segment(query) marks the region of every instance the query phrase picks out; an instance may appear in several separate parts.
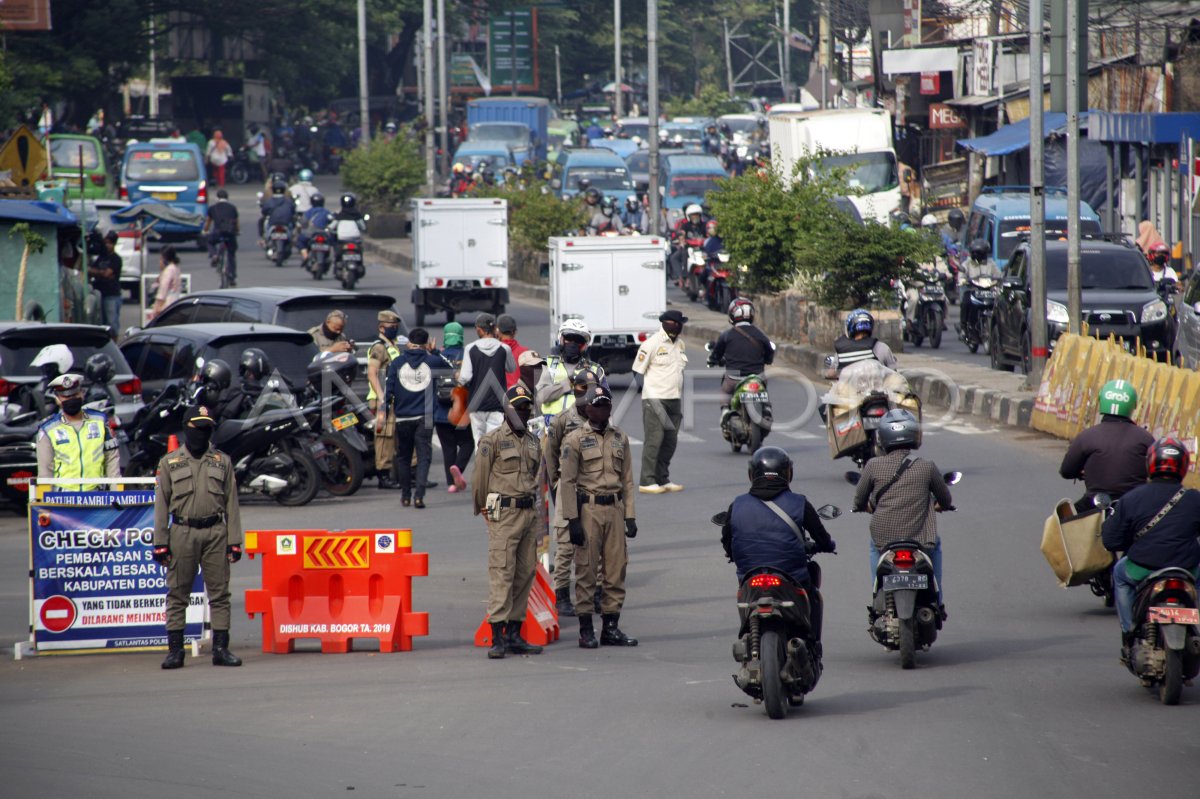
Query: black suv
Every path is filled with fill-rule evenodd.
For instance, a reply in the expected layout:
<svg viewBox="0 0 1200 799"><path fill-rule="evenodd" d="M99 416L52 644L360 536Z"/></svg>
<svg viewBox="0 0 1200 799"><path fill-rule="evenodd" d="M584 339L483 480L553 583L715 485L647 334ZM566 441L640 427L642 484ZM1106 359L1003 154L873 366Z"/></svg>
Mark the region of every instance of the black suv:
<svg viewBox="0 0 1200 799"><path fill-rule="evenodd" d="M1090 336L1106 338L1111 334L1124 341L1131 351L1139 338L1149 353L1169 355L1174 341L1174 326L1167 299L1158 290L1142 253L1129 242L1086 239L1081 244L1080 274L1082 294L1082 315ZM1017 246L1005 268L997 298L989 336L991 363L993 368L1012 371L1018 362L1028 374L1031 359L1029 245L1027 241ZM1050 346L1068 327L1067 300L1067 242L1049 240L1046 244L1046 318Z"/></svg>

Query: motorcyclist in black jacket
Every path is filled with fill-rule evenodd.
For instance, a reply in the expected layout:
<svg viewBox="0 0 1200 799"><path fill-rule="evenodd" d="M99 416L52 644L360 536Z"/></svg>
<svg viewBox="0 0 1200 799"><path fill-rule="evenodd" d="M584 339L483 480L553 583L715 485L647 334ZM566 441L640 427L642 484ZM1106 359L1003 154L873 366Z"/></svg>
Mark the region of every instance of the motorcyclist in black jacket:
<svg viewBox="0 0 1200 799"><path fill-rule="evenodd" d="M1094 507L1093 499L1096 493L1103 492L1115 500L1146 481L1146 452L1154 440L1150 433L1131 420L1138 401L1137 391L1126 380L1110 380L1100 388L1098 411L1103 415L1100 423L1083 431L1071 442L1060 467L1060 475L1066 479L1084 479L1086 492L1075 504L1076 511L1085 512Z"/></svg>
<svg viewBox="0 0 1200 799"><path fill-rule="evenodd" d="M890 369L896 369L896 359L890 348L886 343L875 338L873 334L875 323L873 316L865 309L855 309L848 314L845 323L846 335L839 337L834 343L836 355L836 367L839 372L846 366L864 360L877 360Z"/></svg>
<svg viewBox="0 0 1200 799"><path fill-rule="evenodd" d="M728 307L728 317L732 327L722 333L713 346L708 359L708 366L725 365L725 372L721 385L721 390L725 397L722 401L722 418L728 413L733 392L743 377L750 375L763 375L766 365L773 363L776 347L769 337L753 324L755 313L753 303L743 298L735 298Z"/></svg>

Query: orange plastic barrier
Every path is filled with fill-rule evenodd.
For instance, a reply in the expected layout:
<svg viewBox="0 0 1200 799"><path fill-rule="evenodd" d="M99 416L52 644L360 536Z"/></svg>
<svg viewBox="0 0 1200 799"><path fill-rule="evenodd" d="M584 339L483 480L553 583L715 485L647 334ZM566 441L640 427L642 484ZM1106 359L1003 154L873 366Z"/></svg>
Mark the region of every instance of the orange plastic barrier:
<svg viewBox="0 0 1200 799"><path fill-rule="evenodd" d="M279 654L293 652L296 639L319 639L322 653L346 653L355 639L378 639L380 652L411 651L413 637L428 635L428 614L412 612L412 577L428 575L428 553L412 553L412 530L276 530L245 532L245 551L252 557L262 554L262 588L246 591L245 602L248 615L262 614L262 650Z"/></svg>
<svg viewBox="0 0 1200 799"><path fill-rule="evenodd" d="M522 625L521 636L530 643L544 646L560 639L560 630L553 586L548 573L542 565L538 564L536 569L534 582L530 592L525 620ZM490 647L492 643L491 628L486 616L475 634L474 642L476 647Z"/></svg>

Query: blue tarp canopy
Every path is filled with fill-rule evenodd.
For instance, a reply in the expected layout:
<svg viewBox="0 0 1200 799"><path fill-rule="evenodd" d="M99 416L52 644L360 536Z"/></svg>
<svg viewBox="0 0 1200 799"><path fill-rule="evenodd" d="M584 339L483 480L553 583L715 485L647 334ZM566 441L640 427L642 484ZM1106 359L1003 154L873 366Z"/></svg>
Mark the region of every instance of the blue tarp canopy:
<svg viewBox="0 0 1200 799"><path fill-rule="evenodd" d="M205 216L181 210L153 200L142 200L138 202L114 212L110 216L113 222L120 224L129 224L149 218L191 227L202 228L205 223Z"/></svg>
<svg viewBox="0 0 1200 799"><path fill-rule="evenodd" d="M1122 113L1093 111L1087 133L1089 139L1105 142L1126 142L1133 143L1178 145L1182 137L1193 139L1200 138L1200 113Z"/></svg>
<svg viewBox="0 0 1200 799"><path fill-rule="evenodd" d="M1027 149L1030 145L1030 122L1028 118L1019 122L1004 126L988 136L958 140L957 145L990 157L1009 155ZM1066 130L1066 114L1059 112L1045 112L1043 124L1045 135L1060 134ZM1080 113L1080 127L1088 126L1091 112Z"/></svg>
<svg viewBox="0 0 1200 799"><path fill-rule="evenodd" d="M78 224L78 219L72 212L54 202L33 200L0 200L0 220L16 222L25 222L63 226L70 226Z"/></svg>

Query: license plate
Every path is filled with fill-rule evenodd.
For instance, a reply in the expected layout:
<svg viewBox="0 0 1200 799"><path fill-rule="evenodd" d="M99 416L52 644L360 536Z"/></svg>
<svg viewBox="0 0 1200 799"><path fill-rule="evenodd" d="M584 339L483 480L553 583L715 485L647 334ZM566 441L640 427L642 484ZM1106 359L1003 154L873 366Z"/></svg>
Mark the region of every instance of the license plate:
<svg viewBox="0 0 1200 799"><path fill-rule="evenodd" d="M918 574L904 573L898 574L884 575L882 579L882 586L884 591L907 590L919 590L928 588L928 575L924 574Z"/></svg>
<svg viewBox="0 0 1200 799"><path fill-rule="evenodd" d="M179 194L172 192L156 192L151 194L152 198L163 201L172 201L177 200Z"/></svg>
<svg viewBox="0 0 1200 799"><path fill-rule="evenodd" d="M321 252L328 252L330 249L330 245L321 243L315 243L312 248L314 251Z"/></svg>
<svg viewBox="0 0 1200 799"><path fill-rule="evenodd" d="M342 257L343 260L348 261L361 261L361 255L354 253L345 253Z"/></svg>
<svg viewBox="0 0 1200 799"><path fill-rule="evenodd" d="M284 240L290 237L288 235L286 232L279 231L271 232L271 239L276 240Z"/></svg>
<svg viewBox="0 0 1200 799"><path fill-rule="evenodd" d="M740 395L740 399L742 402L753 401L758 401L765 402L768 400L768 396L767 392L745 392Z"/></svg>
<svg viewBox="0 0 1200 799"><path fill-rule="evenodd" d="M333 419L331 423L333 427L337 432L357 425L358 421L358 417L352 411Z"/></svg>
<svg viewBox="0 0 1200 799"><path fill-rule="evenodd" d="M452 280L447 283L449 289L456 290L464 290L472 288L472 285L471 281L463 280Z"/></svg>
<svg viewBox="0 0 1200 799"><path fill-rule="evenodd" d="M978 299L994 299L996 296L996 290L976 290L974 293Z"/></svg>
<svg viewBox="0 0 1200 799"><path fill-rule="evenodd" d="M1158 606L1149 608L1148 615L1148 621L1153 622L1192 625L1200 625L1200 609L1170 606Z"/></svg>

